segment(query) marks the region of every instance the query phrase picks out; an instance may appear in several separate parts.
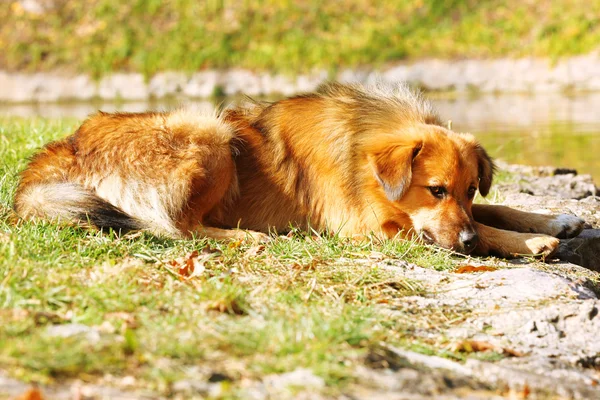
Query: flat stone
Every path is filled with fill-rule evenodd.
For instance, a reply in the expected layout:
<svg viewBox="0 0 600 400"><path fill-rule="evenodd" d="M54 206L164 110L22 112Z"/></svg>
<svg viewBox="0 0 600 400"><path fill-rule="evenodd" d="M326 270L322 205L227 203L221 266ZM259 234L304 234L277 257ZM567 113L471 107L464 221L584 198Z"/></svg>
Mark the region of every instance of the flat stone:
<svg viewBox="0 0 600 400"><path fill-rule="evenodd" d="M550 300L559 297L566 297L580 299L595 299L596 295L590 290L565 278L527 267L521 268L505 269L477 274L461 274L450 283L439 287L439 291L446 298L450 298L464 300L470 303L492 303L500 301L504 304L520 303L530 301Z"/></svg>
<svg viewBox="0 0 600 400"><path fill-rule="evenodd" d="M571 370L559 380L557 375L552 375L553 369L547 367L540 372L527 367L532 365L528 359L518 358L513 363L505 362L495 363L469 359L463 364L443 358L392 347L387 348L415 365L412 373L407 375L404 369L397 372L360 370L364 383L377 388L379 392L387 391L389 397L381 396L376 398L391 398L400 393L413 395L405 398L420 398L424 396L439 398L457 398L488 399L495 398L492 388L496 388L496 393L501 388L508 389L514 393L524 393L526 389L534 398L545 398L550 394L557 395L561 398L570 398L585 399L600 398L600 391L588 375L578 376L576 370ZM426 383L412 387L410 377L415 375ZM419 373L423 367L428 369L427 373ZM436 377L442 377L444 383L437 382ZM353 398L371 398L359 396ZM457 396L452 396L455 389ZM496 398L506 398L501 395Z"/></svg>
<svg viewBox="0 0 600 400"><path fill-rule="evenodd" d="M437 271L421 267L402 261L398 261L390 265L381 263L381 268L391 271L403 277L419 282L428 294L424 296L409 296L404 299L408 301L415 301L424 306L435 304L442 304L485 307L494 306L512 306L525 302L535 302L551 300L558 298L581 299L597 299L596 294L580 282L575 282L568 278L529 267L525 264L521 267L484 272L459 274L445 271Z"/></svg>
<svg viewBox="0 0 600 400"><path fill-rule="evenodd" d="M600 344L597 340L597 334L600 330L600 318L598 312L600 304L598 300L567 302L562 299L554 303L538 306L502 307L488 315L477 316L468 320L459 327L449 330L446 334L450 340L459 341L466 339L490 343L500 349L508 349L522 354L518 362L508 363L516 367L522 367L522 364L536 365L537 373L558 377L554 369L560 369L562 377L568 377L571 382L579 381L591 383L598 378L594 376L594 369L600 367ZM581 367L589 369L584 371Z"/></svg>

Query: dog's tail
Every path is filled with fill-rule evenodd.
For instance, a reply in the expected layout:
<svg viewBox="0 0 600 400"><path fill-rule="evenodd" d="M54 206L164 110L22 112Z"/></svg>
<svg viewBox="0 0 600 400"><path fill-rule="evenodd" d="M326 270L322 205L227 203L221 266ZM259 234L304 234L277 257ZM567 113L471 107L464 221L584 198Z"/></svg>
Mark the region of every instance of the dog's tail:
<svg viewBox="0 0 600 400"><path fill-rule="evenodd" d="M114 230L124 232L149 228L146 223L128 214L100 197L92 191L77 183L70 181L70 173L77 168L74 148L70 142L64 140L49 144L40 152L33 157L27 168L21 175L21 179L15 196L14 209L17 215L21 218L31 220L51 220L69 224L74 224Z"/></svg>
<svg viewBox="0 0 600 400"><path fill-rule="evenodd" d="M86 226L90 225L100 229L112 229L123 233L134 230L148 229L149 227L141 221L129 215L80 185L66 182L40 182L35 184L30 184L19 191L15 199L15 212L22 218L32 220L43 219L76 224Z"/></svg>

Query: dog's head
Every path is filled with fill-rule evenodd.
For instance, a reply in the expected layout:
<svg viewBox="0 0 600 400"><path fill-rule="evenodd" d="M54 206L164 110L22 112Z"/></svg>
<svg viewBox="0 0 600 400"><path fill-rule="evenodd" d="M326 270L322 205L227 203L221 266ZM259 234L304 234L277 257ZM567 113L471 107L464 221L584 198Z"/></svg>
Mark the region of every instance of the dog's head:
<svg viewBox="0 0 600 400"><path fill-rule="evenodd" d="M423 123L404 128L401 135L395 134L381 136L369 151L369 164L379 188L396 208L407 214L411 219L414 231L426 241L457 251L467 253L473 250L478 240L474 227L471 209L473 198L478 190L483 197L488 194L492 181L494 166L492 160L472 135L455 133L440 126Z"/></svg>

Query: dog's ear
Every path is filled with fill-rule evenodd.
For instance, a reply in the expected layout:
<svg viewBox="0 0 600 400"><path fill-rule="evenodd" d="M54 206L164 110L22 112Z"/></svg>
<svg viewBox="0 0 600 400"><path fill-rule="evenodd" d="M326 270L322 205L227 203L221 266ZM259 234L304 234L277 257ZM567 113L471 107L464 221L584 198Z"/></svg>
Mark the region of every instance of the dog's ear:
<svg viewBox="0 0 600 400"><path fill-rule="evenodd" d="M372 153L370 157L370 163L376 178L383 188L388 199L392 201L397 201L402 198L409 187L412 179L412 164L414 159L418 154L422 147L422 143L407 145L401 145L390 147L382 151Z"/></svg>
<svg viewBox="0 0 600 400"><path fill-rule="evenodd" d="M492 159L481 145L477 144L475 149L477 156L478 161L479 183L479 191L482 196L486 196L489 192L492 182L494 173L496 168Z"/></svg>

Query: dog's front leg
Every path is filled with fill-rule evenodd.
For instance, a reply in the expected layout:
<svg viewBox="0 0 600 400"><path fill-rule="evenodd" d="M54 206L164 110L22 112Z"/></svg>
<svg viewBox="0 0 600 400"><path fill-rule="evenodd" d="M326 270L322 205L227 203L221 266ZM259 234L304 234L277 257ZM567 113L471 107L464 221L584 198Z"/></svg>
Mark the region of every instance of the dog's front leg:
<svg viewBox="0 0 600 400"><path fill-rule="evenodd" d="M493 255L506 258L510 258L522 256L537 256L548 257L554 254L558 249L559 243L559 239L547 235L531 233L524 233L505 230L492 227L476 222L475 227L478 233L479 238L479 242L473 253L480 256Z"/></svg>
<svg viewBox="0 0 600 400"><path fill-rule="evenodd" d="M554 215L547 215L543 214L519 211L505 206L495 205L473 204L472 211L474 219L478 222L493 227L512 231L528 233L539 233L549 235L560 238L569 238L577 236L584 229L585 221L575 216L566 214Z"/></svg>

